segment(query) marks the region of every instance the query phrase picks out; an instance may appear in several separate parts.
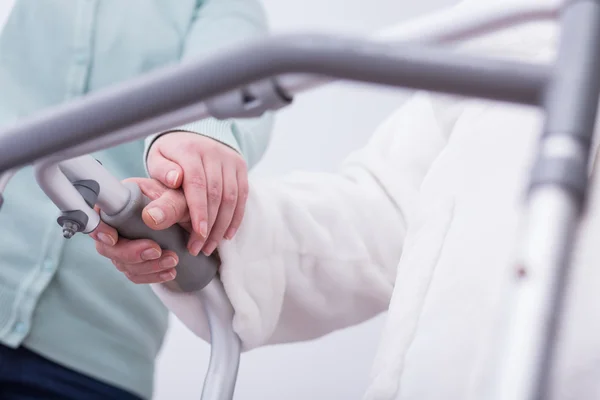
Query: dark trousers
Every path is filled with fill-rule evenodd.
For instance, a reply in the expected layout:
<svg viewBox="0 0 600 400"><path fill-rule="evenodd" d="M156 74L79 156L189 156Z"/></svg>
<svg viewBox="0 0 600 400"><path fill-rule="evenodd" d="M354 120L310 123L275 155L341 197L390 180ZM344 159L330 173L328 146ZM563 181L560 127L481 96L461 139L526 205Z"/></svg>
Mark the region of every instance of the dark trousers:
<svg viewBox="0 0 600 400"><path fill-rule="evenodd" d="M69 369L44 358L31 351L24 348L12 349L0 344L0 400L109 400L141 400L137 396Z"/></svg>

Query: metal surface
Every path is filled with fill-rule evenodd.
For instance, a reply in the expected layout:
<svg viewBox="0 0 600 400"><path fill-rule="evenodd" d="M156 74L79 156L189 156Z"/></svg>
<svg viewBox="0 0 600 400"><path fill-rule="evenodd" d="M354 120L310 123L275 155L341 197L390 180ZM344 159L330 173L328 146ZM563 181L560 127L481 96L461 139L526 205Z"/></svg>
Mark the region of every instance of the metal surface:
<svg viewBox="0 0 600 400"><path fill-rule="evenodd" d="M238 371L241 348L241 343L232 326L234 311L230 303L220 280L216 278L202 290L198 292L198 297L202 303L210 326L211 342L211 355L202 395L202 400L229 400L233 398Z"/></svg>
<svg viewBox="0 0 600 400"><path fill-rule="evenodd" d="M557 338L565 285L569 274L571 253L575 235L582 213L588 185L588 169L590 149L595 125L600 87L600 3L595 0L580 0L567 3L561 13L561 38L554 72L545 95L543 104L546 114L544 129L531 179L531 187L526 209L525 223L526 229L517 266L516 290L503 361L496 390L498 400L542 400L550 397L548 380L553 364L553 354Z"/></svg>
<svg viewBox="0 0 600 400"><path fill-rule="evenodd" d="M561 189L554 187L541 188L531 195L527 212L526 230L520 239L524 240L521 246L522 250L515 275L517 286L513 302L514 306L511 315L506 344L496 391L495 400L544 400L545 381L550 355L547 336L552 330L556 311L555 304L556 295L560 291L576 226L578 208L573 197Z"/></svg>
<svg viewBox="0 0 600 400"><path fill-rule="evenodd" d="M536 104L550 73L549 67L459 55L449 50L427 48L405 44L392 45L362 40L333 38L328 36L288 36L268 39L254 45L247 45L237 51L205 61L182 65L145 76L115 88L103 90L45 112L0 133L0 171L22 166L35 160L110 134L115 131L132 127L142 121L158 118L179 108L189 106L252 82L287 73L304 72L350 80L399 87L428 90L530 104ZM142 132L140 138L150 132Z"/></svg>
<svg viewBox="0 0 600 400"><path fill-rule="evenodd" d="M128 201L118 213L109 216L105 211L100 212L103 221L118 230L120 236L130 240L143 239L149 239L155 242L163 249L175 252L178 256L179 261L176 268L177 272L175 278L166 284L172 291L190 293L202 289L218 274L218 264L214 259L209 257L192 255L186 247L190 236L188 232L177 223L165 229L158 230L152 229L143 221L142 214L144 208L150 203L150 199L142 193L138 185L133 182L126 182L122 185L129 191Z"/></svg>
<svg viewBox="0 0 600 400"><path fill-rule="evenodd" d="M535 21L550 20L555 20L564 0L543 0L533 1L513 0L500 2L496 4L483 3L479 5L472 2L468 4L461 4L408 21L396 26L388 27L373 35L371 39L383 42L396 43L402 42L428 44L451 44L474 38L515 26ZM337 80L329 77L306 74L288 75L278 77L278 81L284 90L293 94L315 88Z"/></svg>
<svg viewBox="0 0 600 400"><path fill-rule="evenodd" d="M471 39L508 28L513 26L541 20L555 20L565 0L504 0L493 3L485 2L479 4L474 1L465 2L444 10L439 11L381 31L374 35L375 39L387 41L409 41L413 43L430 43L449 44Z"/></svg>
<svg viewBox="0 0 600 400"><path fill-rule="evenodd" d="M88 205L77 190L59 168L57 164L49 163L42 161L35 164L34 169L35 177L38 185L56 206L62 211L80 210L88 216L88 220L83 232L89 233L96 229L100 221L99 215Z"/></svg>
<svg viewBox="0 0 600 400"><path fill-rule="evenodd" d="M130 192L121 182L112 175L99 163L91 155L85 155L76 158L64 161L59 164L59 168L71 182L78 180L92 179L99 183L101 189L97 201L97 205L105 212L110 215L116 214L126 206L129 200Z"/></svg>

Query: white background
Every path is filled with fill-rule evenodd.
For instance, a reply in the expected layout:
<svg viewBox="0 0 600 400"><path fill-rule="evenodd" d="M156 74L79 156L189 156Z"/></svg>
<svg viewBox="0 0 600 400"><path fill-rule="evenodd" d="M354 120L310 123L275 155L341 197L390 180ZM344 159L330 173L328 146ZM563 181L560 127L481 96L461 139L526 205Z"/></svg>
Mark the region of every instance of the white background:
<svg viewBox="0 0 600 400"><path fill-rule="evenodd" d="M347 153L364 144L379 122L400 105L404 97L399 91L346 84L338 84L298 96L293 106L278 114L272 143L264 159L255 169L254 174L275 176L293 169L309 169L315 171L331 171ZM378 340L384 315L359 326L329 335L313 342L264 348L243 355L236 394L236 399L287 400L305 400L309 399L346 400L359 399L368 382L368 375ZM439 7L454 4L454 0L398 1L390 0L367 1L361 0L263 0L274 32L290 31L325 32L364 35ZM209 355L209 347L189 333L178 321L173 319L166 341L158 361L155 400L195 400L200 398L202 381ZM14 0L2 0L0 7L0 26L7 15Z"/></svg>

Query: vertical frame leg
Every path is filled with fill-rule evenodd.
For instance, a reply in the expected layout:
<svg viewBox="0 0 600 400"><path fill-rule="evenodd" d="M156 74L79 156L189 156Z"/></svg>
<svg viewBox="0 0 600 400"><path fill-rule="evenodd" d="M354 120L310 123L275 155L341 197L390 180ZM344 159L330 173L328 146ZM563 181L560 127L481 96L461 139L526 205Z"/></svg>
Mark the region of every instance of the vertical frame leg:
<svg viewBox="0 0 600 400"><path fill-rule="evenodd" d="M540 400L548 398L547 382L551 366L565 283L568 275L573 240L583 208L587 185L588 164L600 89L600 0L574 0L566 3L561 14L561 38L555 70L543 99L546 116L544 131L539 144L537 159L532 174L531 185L526 207L524 236L515 273L515 306L511 314L495 398L499 400Z"/></svg>

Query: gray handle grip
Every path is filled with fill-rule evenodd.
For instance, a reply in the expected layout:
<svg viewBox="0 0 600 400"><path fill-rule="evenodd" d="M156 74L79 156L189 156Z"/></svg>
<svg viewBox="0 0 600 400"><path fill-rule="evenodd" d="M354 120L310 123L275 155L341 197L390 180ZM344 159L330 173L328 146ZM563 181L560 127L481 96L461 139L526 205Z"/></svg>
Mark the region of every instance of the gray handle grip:
<svg viewBox="0 0 600 400"><path fill-rule="evenodd" d="M142 219L142 210L149 203L149 199L142 193L137 184L130 182L124 184L130 191L130 199L125 208L115 215L108 215L101 211L101 219L106 223L115 228L122 237L129 239L149 239L155 241L164 249L174 251L179 256L176 279L166 284L172 289L182 292L193 292L204 288L216 275L218 268L217 262L205 256L192 256L185 246L190 234L178 225L174 225L166 230L153 230L146 225Z"/></svg>

